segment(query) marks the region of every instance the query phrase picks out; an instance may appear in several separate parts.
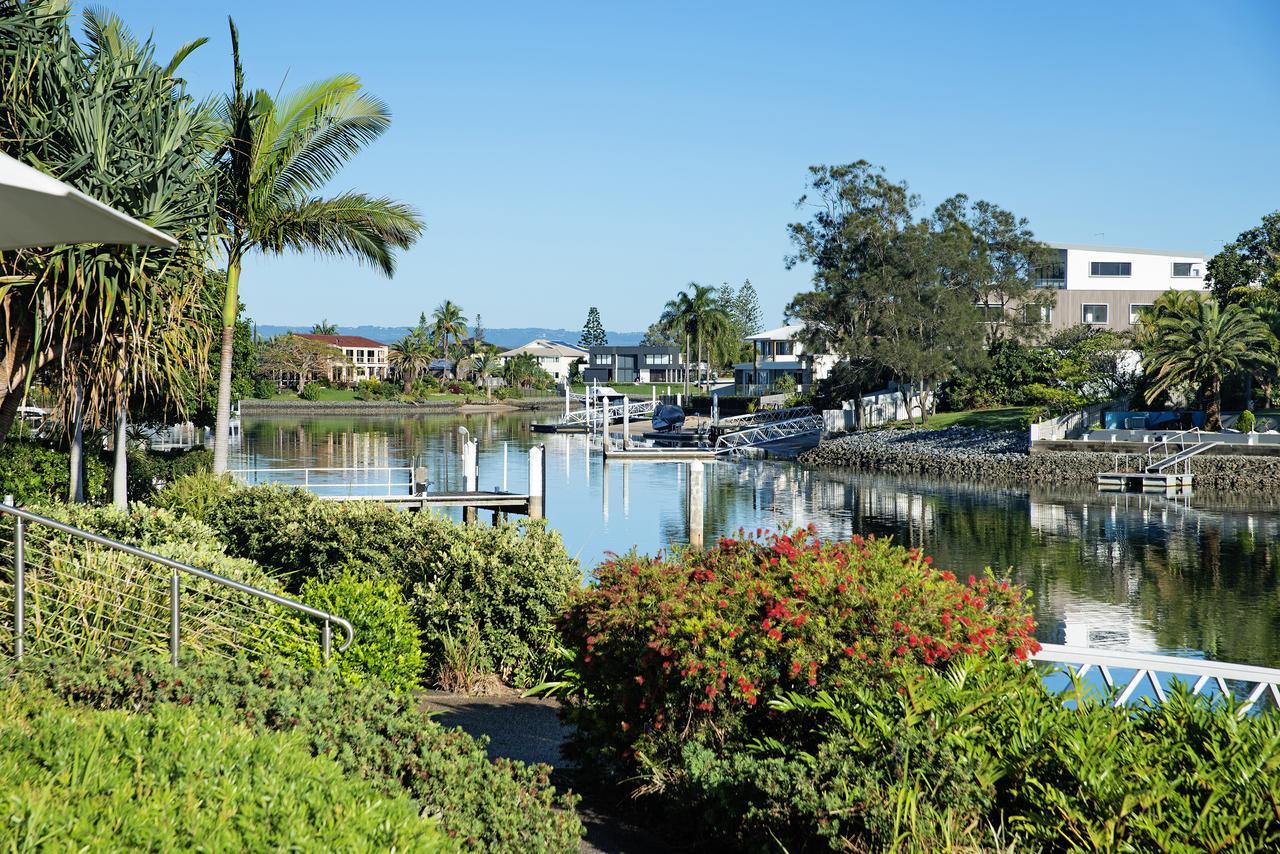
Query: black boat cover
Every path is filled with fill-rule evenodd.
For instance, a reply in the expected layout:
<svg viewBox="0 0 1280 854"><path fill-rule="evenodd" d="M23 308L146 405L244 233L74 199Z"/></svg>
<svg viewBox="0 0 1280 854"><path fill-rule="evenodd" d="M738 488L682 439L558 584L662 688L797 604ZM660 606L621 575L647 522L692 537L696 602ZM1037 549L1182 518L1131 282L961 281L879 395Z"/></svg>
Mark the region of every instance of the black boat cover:
<svg viewBox="0 0 1280 854"><path fill-rule="evenodd" d="M669 404L662 404L657 407L652 418L652 425L656 431L673 431L682 427L685 420L685 415L681 407Z"/></svg>

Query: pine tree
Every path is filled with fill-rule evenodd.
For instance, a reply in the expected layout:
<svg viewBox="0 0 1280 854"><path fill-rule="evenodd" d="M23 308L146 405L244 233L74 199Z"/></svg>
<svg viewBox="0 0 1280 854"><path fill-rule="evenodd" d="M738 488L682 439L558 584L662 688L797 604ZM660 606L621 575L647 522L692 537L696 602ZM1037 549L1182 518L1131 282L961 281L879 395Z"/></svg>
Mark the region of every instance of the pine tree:
<svg viewBox="0 0 1280 854"><path fill-rule="evenodd" d="M473 339L473 351L478 351L482 349L485 343L485 331L482 322L481 314L477 313L474 324Z"/></svg>
<svg viewBox="0 0 1280 854"><path fill-rule="evenodd" d="M745 336L753 335L761 331L762 323L762 314L757 293L751 282L747 279L737 293L734 299L734 315Z"/></svg>
<svg viewBox="0 0 1280 854"><path fill-rule="evenodd" d="M598 308L592 305L589 310L582 334L579 340L579 346L585 348L608 345L607 336L603 326Z"/></svg>

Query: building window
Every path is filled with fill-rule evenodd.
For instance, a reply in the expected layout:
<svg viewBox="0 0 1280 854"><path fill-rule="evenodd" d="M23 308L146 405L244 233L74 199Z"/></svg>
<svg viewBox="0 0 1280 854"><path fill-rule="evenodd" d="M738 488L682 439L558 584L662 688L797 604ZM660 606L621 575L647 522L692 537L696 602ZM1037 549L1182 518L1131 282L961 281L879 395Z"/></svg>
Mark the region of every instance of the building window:
<svg viewBox="0 0 1280 854"><path fill-rule="evenodd" d="M1153 308L1153 304L1130 304L1129 309L1129 321L1130 325L1135 325L1139 323L1142 318L1143 314Z"/></svg>
<svg viewBox="0 0 1280 854"><path fill-rule="evenodd" d="M1131 276L1131 262L1091 262L1090 267L1090 275L1096 277L1127 277Z"/></svg>
<svg viewBox="0 0 1280 854"><path fill-rule="evenodd" d="M1200 270L1198 265L1191 262L1173 262L1172 267L1172 276L1179 278L1196 278L1200 277Z"/></svg>
<svg viewBox="0 0 1280 854"><path fill-rule="evenodd" d="M1052 322L1053 307L1046 305L1031 305L1024 307L1024 318L1026 323L1033 324L1039 324L1046 325Z"/></svg>
<svg viewBox="0 0 1280 854"><path fill-rule="evenodd" d="M649 354L646 358L647 363L651 365L672 365L672 354Z"/></svg>
<svg viewBox="0 0 1280 854"><path fill-rule="evenodd" d="M1001 322L1004 318L1004 314L1002 306L998 305L982 304L975 305L979 315L980 321L986 323L996 323Z"/></svg>
<svg viewBox="0 0 1280 854"><path fill-rule="evenodd" d="M794 355L794 345L792 341L777 341L775 344L775 355L779 356L790 355Z"/></svg>
<svg viewBox="0 0 1280 854"><path fill-rule="evenodd" d="M611 365L613 361L613 357L612 354L606 353L593 354L592 360L594 365Z"/></svg>
<svg viewBox="0 0 1280 854"><path fill-rule="evenodd" d="M1093 325L1104 325L1108 323L1109 306L1106 304L1084 304L1082 307L1082 323Z"/></svg>

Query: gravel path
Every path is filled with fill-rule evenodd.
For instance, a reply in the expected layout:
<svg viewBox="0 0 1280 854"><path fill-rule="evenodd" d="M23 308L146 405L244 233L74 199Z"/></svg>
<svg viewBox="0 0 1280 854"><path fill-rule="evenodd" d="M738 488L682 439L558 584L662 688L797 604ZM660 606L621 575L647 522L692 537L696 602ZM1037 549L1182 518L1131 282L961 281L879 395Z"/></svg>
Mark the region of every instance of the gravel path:
<svg viewBox="0 0 1280 854"><path fill-rule="evenodd" d="M553 700L522 697L514 692L499 696L471 696L432 691L424 694L424 707L442 713L436 718L442 725L459 727L472 736L486 736L489 740L487 748L490 757L504 757L529 763L541 763L553 766L552 781L560 789L574 788L573 769L561 756L560 749L571 730L558 719L558 703ZM619 805L598 794L585 792L577 812L587 830L580 848L582 852L617 854L678 850L679 846L663 840L619 815Z"/></svg>

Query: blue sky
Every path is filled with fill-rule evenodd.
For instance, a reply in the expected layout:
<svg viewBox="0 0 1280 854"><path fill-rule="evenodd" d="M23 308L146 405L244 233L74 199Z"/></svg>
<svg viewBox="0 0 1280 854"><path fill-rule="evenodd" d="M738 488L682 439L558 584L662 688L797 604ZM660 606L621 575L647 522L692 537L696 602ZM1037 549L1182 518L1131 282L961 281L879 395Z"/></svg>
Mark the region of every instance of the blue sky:
<svg viewBox="0 0 1280 854"><path fill-rule="evenodd" d="M183 66L196 92L222 91L230 81L228 13L237 19L250 84L275 91L338 72L355 72L394 112L393 128L333 184L397 197L418 207L429 225L425 237L403 257L393 281L351 262L296 257L249 262L241 286L250 314L263 323L406 324L448 297L488 326L581 326L589 305L598 305L608 329L642 330L684 283L755 283L768 323L778 322L788 298L807 287L807 271L783 269L787 231L810 164L870 160L910 183L929 206L957 191L991 200L1027 217L1043 240L1213 251L1280 205L1280 4L1265 2L1191 3L446 3L351 4L319 0L224 0L218 3L105 0L138 33L153 31L163 51L201 34L212 40Z"/></svg>

